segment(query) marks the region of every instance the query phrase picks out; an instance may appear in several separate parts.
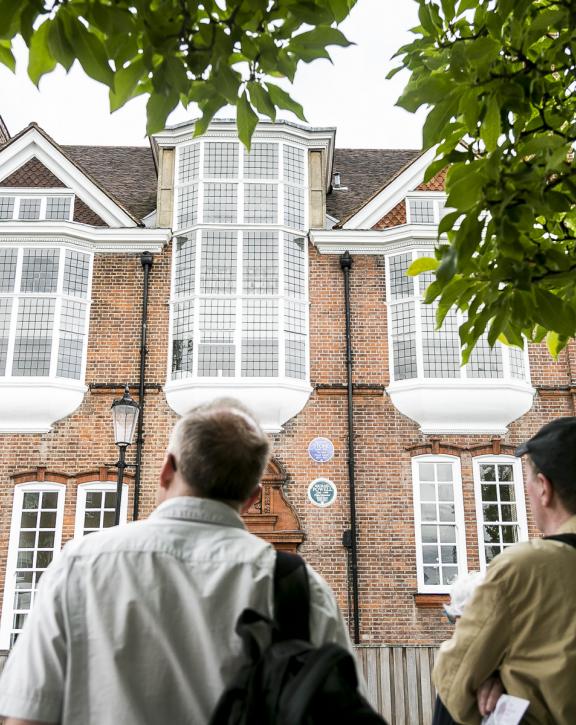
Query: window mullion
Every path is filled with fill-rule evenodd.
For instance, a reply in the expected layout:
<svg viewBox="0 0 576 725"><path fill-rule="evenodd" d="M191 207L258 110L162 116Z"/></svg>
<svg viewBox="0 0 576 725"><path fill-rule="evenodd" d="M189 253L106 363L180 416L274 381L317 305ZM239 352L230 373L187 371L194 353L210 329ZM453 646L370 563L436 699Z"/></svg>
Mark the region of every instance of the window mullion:
<svg viewBox="0 0 576 725"><path fill-rule="evenodd" d="M423 342L421 312L421 306L422 302L420 298L418 287L418 276L413 277L413 293L415 321L416 352L417 374L417 378L424 378ZM412 256L413 260L417 258L417 252L413 251Z"/></svg>
<svg viewBox="0 0 576 725"><path fill-rule="evenodd" d="M285 339L286 335L285 308L286 292L284 288L284 237L283 233L278 232L278 250L277 254L278 258L278 297L279 347L279 356L278 377L286 377L285 358Z"/></svg>
<svg viewBox="0 0 576 725"><path fill-rule="evenodd" d="M16 270L14 284L14 291L9 332L6 366L6 378L12 375L16 333L17 333L17 322L19 307L21 283L21 277L23 265L23 260L24 248L18 248Z"/></svg>
<svg viewBox="0 0 576 725"><path fill-rule="evenodd" d="M234 339L235 351L235 378L241 378L242 330L243 319L242 315L243 297L243 260L244 256L243 249L243 231L239 230L237 233L237 272L236 277L237 281L236 294L236 306Z"/></svg>
<svg viewBox="0 0 576 725"><path fill-rule="evenodd" d="M510 379L511 375L510 368L510 349L508 346L501 343L497 341L495 344L495 348L498 349L499 348L502 361L502 373L504 379Z"/></svg>
<svg viewBox="0 0 576 725"><path fill-rule="evenodd" d="M200 297L201 286L201 259L204 251L203 242L203 232L200 230L195 232L196 236L195 274L193 314L193 357L192 376L197 377L199 353L199 347L201 339L200 322L200 309L203 298Z"/></svg>

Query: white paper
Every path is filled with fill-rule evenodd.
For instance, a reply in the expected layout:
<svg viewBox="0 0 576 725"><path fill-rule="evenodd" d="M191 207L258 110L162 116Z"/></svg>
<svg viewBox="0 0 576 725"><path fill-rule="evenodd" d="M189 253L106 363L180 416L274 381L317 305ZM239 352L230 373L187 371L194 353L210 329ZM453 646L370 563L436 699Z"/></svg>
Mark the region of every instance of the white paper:
<svg viewBox="0 0 576 725"><path fill-rule="evenodd" d="M529 701L524 699L508 695L501 695L494 710L490 715L483 718L482 725L518 725L529 705Z"/></svg>

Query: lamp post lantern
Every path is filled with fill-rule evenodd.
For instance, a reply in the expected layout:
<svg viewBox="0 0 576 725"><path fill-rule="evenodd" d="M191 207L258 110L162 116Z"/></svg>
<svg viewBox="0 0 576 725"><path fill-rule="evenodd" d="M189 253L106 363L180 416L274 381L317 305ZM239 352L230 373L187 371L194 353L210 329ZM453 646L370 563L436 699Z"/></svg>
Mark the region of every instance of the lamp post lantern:
<svg viewBox="0 0 576 725"><path fill-rule="evenodd" d="M115 519L114 524L118 526L120 518L122 491L124 469L130 465L125 463L125 455L127 447L131 445L136 427L139 413L139 405L131 398L128 385L126 385L122 399L114 400L111 407L114 430L115 442L119 449L119 459L116 465L118 470L117 479L117 491L115 511Z"/></svg>

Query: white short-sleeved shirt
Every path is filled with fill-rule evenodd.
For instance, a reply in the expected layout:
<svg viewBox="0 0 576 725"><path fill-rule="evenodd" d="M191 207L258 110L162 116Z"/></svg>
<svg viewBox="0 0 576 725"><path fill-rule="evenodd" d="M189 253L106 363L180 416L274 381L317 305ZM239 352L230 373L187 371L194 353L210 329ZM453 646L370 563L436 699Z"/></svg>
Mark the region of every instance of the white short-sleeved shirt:
<svg viewBox="0 0 576 725"><path fill-rule="evenodd" d="M147 520L96 533L67 545L43 576L36 603L0 677L0 715L72 725L157 725L161 723L202 725L207 722L223 689L243 662L240 639L234 632L237 617L246 606L271 616L275 551L269 544L248 532L237 512L224 503L189 496L167 499ZM329 586L308 566L311 595L311 630L313 645L334 641L352 651L347 629Z"/></svg>

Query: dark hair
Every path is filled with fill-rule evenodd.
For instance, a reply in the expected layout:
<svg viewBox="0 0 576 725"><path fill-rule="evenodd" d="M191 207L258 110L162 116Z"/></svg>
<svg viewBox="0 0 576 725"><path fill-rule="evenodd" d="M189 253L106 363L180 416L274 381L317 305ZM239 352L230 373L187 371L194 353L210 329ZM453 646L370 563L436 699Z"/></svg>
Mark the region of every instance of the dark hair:
<svg viewBox="0 0 576 725"><path fill-rule="evenodd" d="M251 413L241 402L228 398L223 398L195 408L178 421L172 433L169 449L184 480L200 497L237 502L245 502L259 482L268 461L271 443Z"/></svg>
<svg viewBox="0 0 576 725"><path fill-rule="evenodd" d="M576 485L572 482L567 484L567 479L563 479L559 478L555 481L550 478L550 476L537 465L529 453L526 458L535 475L542 474L549 480L556 494L559 498L564 508L571 514L576 514Z"/></svg>

